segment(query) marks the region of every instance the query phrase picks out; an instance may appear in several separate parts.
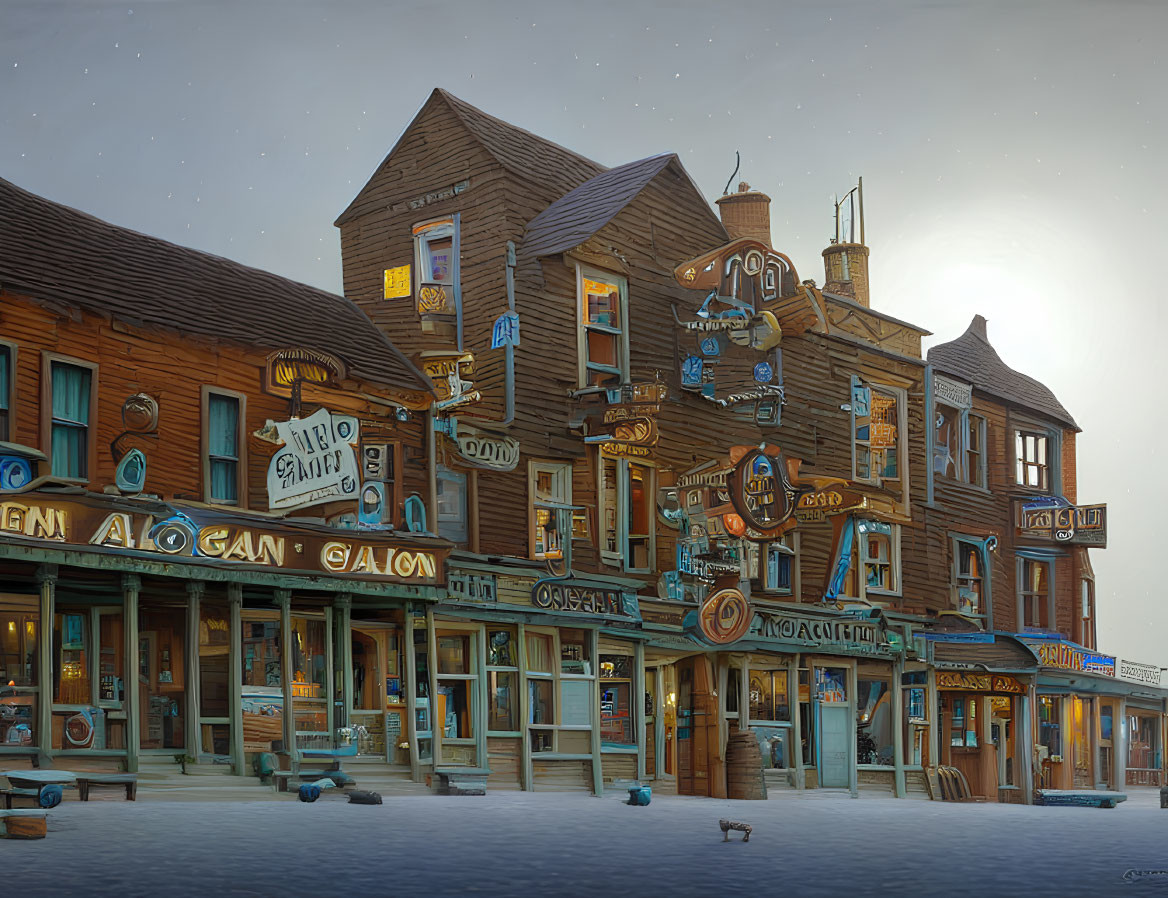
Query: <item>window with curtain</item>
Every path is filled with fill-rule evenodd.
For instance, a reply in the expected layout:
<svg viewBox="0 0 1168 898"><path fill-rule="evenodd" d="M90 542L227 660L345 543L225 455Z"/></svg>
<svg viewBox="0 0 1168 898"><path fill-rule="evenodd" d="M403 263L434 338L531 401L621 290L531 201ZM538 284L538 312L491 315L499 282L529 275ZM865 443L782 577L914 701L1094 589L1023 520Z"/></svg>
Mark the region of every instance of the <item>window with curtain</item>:
<svg viewBox="0 0 1168 898"><path fill-rule="evenodd" d="M441 537L457 544L466 544L468 537L467 497L467 475L438 466L437 475L437 510L438 532Z"/></svg>
<svg viewBox="0 0 1168 898"><path fill-rule="evenodd" d="M53 476L82 479L88 478L89 461L88 456L92 371L86 367L55 361L51 363L51 468Z"/></svg>
<svg viewBox="0 0 1168 898"><path fill-rule="evenodd" d="M0 440L6 441L10 440L10 428L9 424L11 397L11 388L13 380L11 351L8 346L0 345Z"/></svg>
<svg viewBox="0 0 1168 898"><path fill-rule="evenodd" d="M210 486L209 495L210 501L225 504L239 504L239 414L240 404L238 398L222 394L208 393L207 445Z"/></svg>

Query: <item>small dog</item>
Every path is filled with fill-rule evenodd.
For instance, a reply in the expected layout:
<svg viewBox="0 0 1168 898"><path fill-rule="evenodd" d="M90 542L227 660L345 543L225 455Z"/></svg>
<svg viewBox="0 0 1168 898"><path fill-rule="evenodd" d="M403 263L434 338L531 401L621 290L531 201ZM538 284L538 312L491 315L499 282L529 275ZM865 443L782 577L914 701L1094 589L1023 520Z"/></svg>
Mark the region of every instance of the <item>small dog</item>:
<svg viewBox="0 0 1168 898"><path fill-rule="evenodd" d="M720 819L719 825L724 835L724 841L729 841L729 830L740 831L744 833L743 843L748 842L752 831L752 827L748 824L739 822L734 822L724 819Z"/></svg>

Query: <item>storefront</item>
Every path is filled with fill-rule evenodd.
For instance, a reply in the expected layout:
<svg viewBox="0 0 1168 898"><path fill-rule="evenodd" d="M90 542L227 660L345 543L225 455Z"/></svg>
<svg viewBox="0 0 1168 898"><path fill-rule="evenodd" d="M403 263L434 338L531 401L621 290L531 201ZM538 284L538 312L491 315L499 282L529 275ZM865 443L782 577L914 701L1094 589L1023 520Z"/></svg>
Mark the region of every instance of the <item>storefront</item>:
<svg viewBox="0 0 1168 898"><path fill-rule="evenodd" d="M597 792L617 781L643 779L647 775L646 744L655 722L647 723L645 695L658 687L646 683L637 597L634 590L641 582L598 576L555 578L521 563L490 563L480 556L459 553L452 559L447 598L424 618L414 619L413 635L417 690L414 696L417 757L421 772L458 768L488 771L488 788Z"/></svg>
<svg viewBox="0 0 1168 898"><path fill-rule="evenodd" d="M388 709L404 688L379 672L402 668L388 637L406 609L437 600L447 545L439 540L349 532L304 523L294 525L203 506L82 494L27 493L7 498L0 508L0 568L8 589L0 598L0 661L6 685L0 698L0 753L122 758L132 771L142 755L155 754L231 762L237 773L249 772L248 759L254 753L343 747L359 732L389 732ZM383 652L372 665L351 663L351 610L384 628ZM383 737L366 741L364 749L386 751ZM362 721L358 712L371 710L381 719Z"/></svg>

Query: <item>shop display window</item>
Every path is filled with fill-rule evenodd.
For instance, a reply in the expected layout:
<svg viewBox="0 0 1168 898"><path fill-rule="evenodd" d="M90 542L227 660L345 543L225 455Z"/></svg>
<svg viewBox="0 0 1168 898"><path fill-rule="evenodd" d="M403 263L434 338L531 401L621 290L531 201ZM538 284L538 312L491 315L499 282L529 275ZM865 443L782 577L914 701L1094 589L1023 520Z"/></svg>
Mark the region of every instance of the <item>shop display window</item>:
<svg viewBox="0 0 1168 898"><path fill-rule="evenodd" d="M1047 758L1051 760L1057 758L1061 759L1062 751L1061 726L1061 700L1057 697L1043 695L1038 697L1038 711L1039 723L1038 744L1043 747Z"/></svg>
<svg viewBox="0 0 1168 898"><path fill-rule="evenodd" d="M895 757L893 738L894 722L892 708L892 694L888 678L871 678L859 677L857 684L858 689L857 712L857 763L873 765L893 766Z"/></svg>
<svg viewBox="0 0 1168 898"><path fill-rule="evenodd" d="M928 730L929 724L927 698L927 671L906 671L901 677L903 708L904 764L911 766L922 766L928 763Z"/></svg>
<svg viewBox="0 0 1168 898"><path fill-rule="evenodd" d="M65 611L54 615L54 646L59 654L59 662L54 672L55 677L54 702L61 704L83 705L91 702L89 663L91 647L91 637L88 612Z"/></svg>
<svg viewBox="0 0 1168 898"><path fill-rule="evenodd" d="M242 666L242 730L245 752L271 751L284 740L283 723L284 706L282 689L280 623L277 615L264 619L250 619L242 621L240 637Z"/></svg>
<svg viewBox="0 0 1168 898"><path fill-rule="evenodd" d="M442 721L442 736L446 739L473 739L472 689L474 680L452 680L439 682L437 689L437 708Z"/></svg>
<svg viewBox="0 0 1168 898"><path fill-rule="evenodd" d="M487 633L488 653L488 659L487 663L489 667L500 667L513 668L517 667L518 661L515 631L510 629L488 629Z"/></svg>
<svg viewBox="0 0 1168 898"><path fill-rule="evenodd" d="M550 636L530 633L526 637L526 664L528 672L550 674L552 671L552 640Z"/></svg>
<svg viewBox="0 0 1168 898"><path fill-rule="evenodd" d="M561 673L571 675L592 675L589 634L585 630L564 628L560 633Z"/></svg>
<svg viewBox="0 0 1168 898"><path fill-rule="evenodd" d="M600 655L599 661L600 725L602 742L615 745L635 745L632 696L634 658L623 655Z"/></svg>
<svg viewBox="0 0 1168 898"><path fill-rule="evenodd" d="M1151 715L1129 715L1128 719L1129 731L1128 768L1141 770L1160 769L1159 726L1159 717Z"/></svg>
<svg viewBox="0 0 1168 898"><path fill-rule="evenodd" d="M977 721L977 698L954 698L952 704L952 712L950 716L950 746L974 748L979 747Z"/></svg>
<svg viewBox="0 0 1168 898"><path fill-rule="evenodd" d="M140 694L143 709L141 735L141 747L145 749L157 748L180 749L185 747L184 715L185 711L185 671L186 609L181 607L160 607L140 610L138 655ZM277 659L276 665L277 677L279 666Z"/></svg>
<svg viewBox="0 0 1168 898"><path fill-rule="evenodd" d="M825 668L816 667L815 671L816 683L816 699L821 702L832 703L847 702L846 680L847 672L844 668Z"/></svg>
<svg viewBox="0 0 1168 898"><path fill-rule="evenodd" d="M790 721L790 712L787 684L788 674L785 669L775 670L759 670L751 669L749 675L750 721Z"/></svg>
<svg viewBox="0 0 1168 898"><path fill-rule="evenodd" d="M553 725L555 722L553 702L553 685L552 680L528 679L529 693L529 723L536 725Z"/></svg>
<svg viewBox="0 0 1168 898"><path fill-rule="evenodd" d="M38 658L37 654L39 614L36 597L8 596L0 598L0 683L17 687L35 687L37 683Z"/></svg>
<svg viewBox="0 0 1168 898"><path fill-rule="evenodd" d="M229 613L226 605L221 605L211 602L203 602L200 606L199 638L200 714L204 717L226 717L230 714L228 693L230 644ZM103 664L105 656L103 636Z"/></svg>
<svg viewBox="0 0 1168 898"><path fill-rule="evenodd" d="M124 700L124 631L123 616L121 612L103 612L98 615L98 631L99 669L98 692L99 704L104 707L120 708Z"/></svg>
<svg viewBox="0 0 1168 898"><path fill-rule="evenodd" d="M294 617L291 622L292 676L291 685L293 701L293 711L297 748L326 749L332 747L332 735L328 725L326 627L324 619Z"/></svg>
<svg viewBox="0 0 1168 898"><path fill-rule="evenodd" d="M470 637L466 635L442 635L437 638L438 664L438 675L449 674L471 674L471 660Z"/></svg>
<svg viewBox="0 0 1168 898"><path fill-rule="evenodd" d="M518 712L517 703L518 673L511 671L496 671L492 670L487 672L488 704L488 730L495 732L513 732L518 730Z"/></svg>

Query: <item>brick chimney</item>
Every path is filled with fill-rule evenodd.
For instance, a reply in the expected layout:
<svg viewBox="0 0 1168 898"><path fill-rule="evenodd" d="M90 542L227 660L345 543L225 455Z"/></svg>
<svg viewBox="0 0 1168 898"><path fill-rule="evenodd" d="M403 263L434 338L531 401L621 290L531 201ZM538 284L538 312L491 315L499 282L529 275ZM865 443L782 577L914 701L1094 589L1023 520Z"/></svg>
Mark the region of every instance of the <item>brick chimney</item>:
<svg viewBox="0 0 1168 898"><path fill-rule="evenodd" d="M736 193L728 194L716 200L719 210L722 222L732 240L749 237L763 242L767 247L771 247L770 214L770 197L760 192L751 190L748 183L741 182Z"/></svg>
<svg viewBox="0 0 1168 898"><path fill-rule="evenodd" d="M870 307L868 265L869 247L856 243L834 243L821 252L824 259L826 281L823 290L827 292L840 294L852 298L865 307Z"/></svg>

